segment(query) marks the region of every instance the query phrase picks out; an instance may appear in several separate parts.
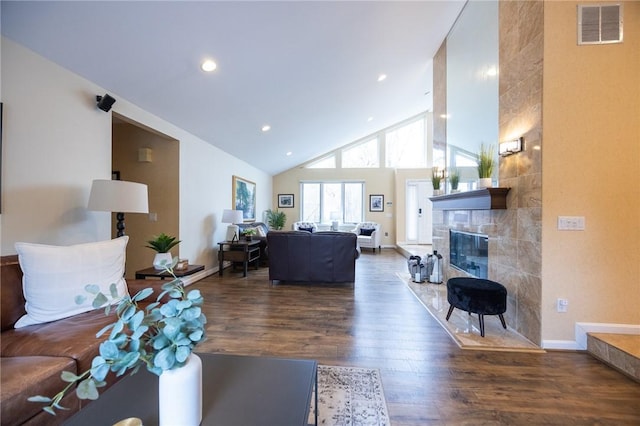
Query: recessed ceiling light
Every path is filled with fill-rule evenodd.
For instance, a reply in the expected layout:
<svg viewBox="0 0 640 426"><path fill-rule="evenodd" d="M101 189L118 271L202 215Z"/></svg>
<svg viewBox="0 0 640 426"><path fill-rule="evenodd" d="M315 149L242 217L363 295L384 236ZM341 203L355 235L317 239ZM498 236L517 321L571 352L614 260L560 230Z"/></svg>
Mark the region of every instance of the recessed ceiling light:
<svg viewBox="0 0 640 426"><path fill-rule="evenodd" d="M206 72L210 72L214 71L217 67L217 65L214 60L208 59L206 60L204 60L201 65L201 69Z"/></svg>
<svg viewBox="0 0 640 426"><path fill-rule="evenodd" d="M367 121L369 122L373 121L373 117L368 117Z"/></svg>
<svg viewBox="0 0 640 426"><path fill-rule="evenodd" d="M286 153L286 156L291 156L293 153L290 151Z"/></svg>
<svg viewBox="0 0 640 426"><path fill-rule="evenodd" d="M271 128L271 126L267 124L267 125L262 126L261 130L263 131L261 132L268 132Z"/></svg>

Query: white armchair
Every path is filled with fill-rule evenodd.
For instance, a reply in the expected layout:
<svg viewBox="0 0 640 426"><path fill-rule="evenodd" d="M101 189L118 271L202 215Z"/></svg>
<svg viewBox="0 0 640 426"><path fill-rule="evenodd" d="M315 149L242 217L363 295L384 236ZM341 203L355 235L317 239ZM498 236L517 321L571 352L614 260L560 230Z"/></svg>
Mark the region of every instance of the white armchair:
<svg viewBox="0 0 640 426"><path fill-rule="evenodd" d="M357 241L360 248L372 248L375 254L376 248L381 249L381 225L377 223L373 222L361 222L352 230L357 236Z"/></svg>
<svg viewBox="0 0 640 426"><path fill-rule="evenodd" d="M298 222L294 222L292 225L292 229L295 231L303 230L301 231L307 231L312 230L309 232L317 232L318 230L317 224L313 222L304 222L300 221Z"/></svg>

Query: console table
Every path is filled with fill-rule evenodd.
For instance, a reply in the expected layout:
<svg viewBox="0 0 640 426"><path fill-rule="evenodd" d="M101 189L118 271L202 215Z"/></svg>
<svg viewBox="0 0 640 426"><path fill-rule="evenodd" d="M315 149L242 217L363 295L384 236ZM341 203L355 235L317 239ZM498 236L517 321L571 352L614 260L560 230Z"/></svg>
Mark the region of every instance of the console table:
<svg viewBox="0 0 640 426"><path fill-rule="evenodd" d="M199 354L202 361L203 389L201 426L218 425L237 425L250 426L273 425L307 425L311 407L313 390L317 388L317 362L312 360L299 360L217 354ZM102 425L112 425L125 418L138 417L144 425L158 425L158 377L143 368L135 374L125 377L101 394L98 400L92 402L64 423L69 426ZM317 407L317 399L313 405Z"/></svg>
<svg viewBox="0 0 640 426"><path fill-rule="evenodd" d="M219 242L219 251L218 255L219 265L219 275L223 276L223 262L226 261L238 262L243 264L243 276L246 277L248 270L248 266L250 263L255 261L255 267L257 270L260 256L259 240L252 240L250 241L237 241L233 242L227 241Z"/></svg>

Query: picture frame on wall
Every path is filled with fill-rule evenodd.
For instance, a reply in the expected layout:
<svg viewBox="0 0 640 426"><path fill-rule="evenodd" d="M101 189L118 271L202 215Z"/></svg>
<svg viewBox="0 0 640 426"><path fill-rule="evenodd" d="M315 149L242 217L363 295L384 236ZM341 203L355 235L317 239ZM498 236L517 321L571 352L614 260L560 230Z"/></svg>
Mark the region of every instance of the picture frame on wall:
<svg viewBox="0 0 640 426"><path fill-rule="evenodd" d="M243 213L243 218L244 222L251 222L256 220L256 184L253 182L235 175L232 178L232 205L235 210L241 210Z"/></svg>
<svg viewBox="0 0 640 426"><path fill-rule="evenodd" d="M293 208L294 206L294 195L292 194L278 194L278 208Z"/></svg>
<svg viewBox="0 0 640 426"><path fill-rule="evenodd" d="M370 195L369 211L374 212L383 212L384 210L384 195L374 194L376 195Z"/></svg>

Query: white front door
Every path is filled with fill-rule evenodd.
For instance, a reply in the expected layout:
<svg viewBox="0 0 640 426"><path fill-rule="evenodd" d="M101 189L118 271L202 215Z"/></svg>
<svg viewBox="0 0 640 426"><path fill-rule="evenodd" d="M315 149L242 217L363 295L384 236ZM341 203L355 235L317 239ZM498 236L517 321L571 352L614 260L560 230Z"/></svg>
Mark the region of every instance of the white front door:
<svg viewBox="0 0 640 426"><path fill-rule="evenodd" d="M432 244L432 208L431 203L428 199L432 194L433 189L430 181L426 180L408 180L406 184L406 236L405 241L409 244Z"/></svg>

